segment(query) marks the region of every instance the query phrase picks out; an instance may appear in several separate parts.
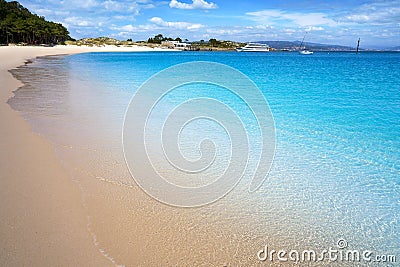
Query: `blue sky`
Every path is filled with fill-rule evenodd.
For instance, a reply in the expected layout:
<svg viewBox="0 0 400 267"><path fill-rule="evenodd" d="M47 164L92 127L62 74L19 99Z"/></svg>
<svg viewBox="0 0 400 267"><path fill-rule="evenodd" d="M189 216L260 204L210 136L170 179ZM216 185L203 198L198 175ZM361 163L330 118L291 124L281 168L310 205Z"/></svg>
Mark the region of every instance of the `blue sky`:
<svg viewBox="0 0 400 267"><path fill-rule="evenodd" d="M330 1L304 0L289 1L269 0L167 0L163 1L155 0L20 0L19 2L35 13L45 17L50 20L63 23L70 31L73 38L108 36L123 40L129 38L136 40L144 40L159 33L171 37L181 37L182 39L197 40L214 38L247 42L265 40L301 40L305 32L310 32L306 41L355 46L357 39L361 37L363 47L383 47L400 46L400 0L379 1L343 0Z"/></svg>

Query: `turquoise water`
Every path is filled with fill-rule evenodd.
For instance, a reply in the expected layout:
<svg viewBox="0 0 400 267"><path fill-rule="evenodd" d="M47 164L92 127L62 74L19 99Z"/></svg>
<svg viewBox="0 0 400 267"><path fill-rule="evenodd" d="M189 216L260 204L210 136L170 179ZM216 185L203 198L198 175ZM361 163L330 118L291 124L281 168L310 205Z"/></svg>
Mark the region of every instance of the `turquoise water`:
<svg viewBox="0 0 400 267"><path fill-rule="evenodd" d="M319 53L308 58L294 53L252 54L224 53L133 53L129 54L107 53L93 53L68 57L69 64L93 78L99 79L111 88L132 93L145 81L159 71L178 63L194 61L212 61L226 64L243 72L262 90L272 110L280 136L280 140L291 140L306 147L316 146L319 153L333 153L335 146L344 145L343 149L348 150L343 156L360 164L367 162L398 174L399 168L399 123L400 55L396 53L367 53L356 55L352 53Z"/></svg>
<svg viewBox="0 0 400 267"><path fill-rule="evenodd" d="M364 53L357 55L353 53L320 53L307 57L293 53L189 53L177 53L100 53L84 54L67 57L71 67L85 73L89 79L96 78L114 90L132 93L144 82L159 71L176 64L193 61L209 61L222 63L237 69L244 73L258 86L265 96L273 113L277 130L278 146L285 143L302 151L324 156L329 156L344 162L353 169L365 172L366 177L356 177L365 182L369 179L384 179L388 187L398 192L400 164L400 53ZM217 92L209 88L190 93L177 92L169 99L178 99L175 104L187 98L208 95L209 97L227 99L230 94ZM241 112L239 107L235 112Z"/></svg>
<svg viewBox="0 0 400 267"><path fill-rule="evenodd" d="M275 120L276 132L276 146L275 159L269 176L260 189L252 195L246 191L252 171L247 173L237 190L228 194L227 199L237 207L238 215L232 215L238 224L251 224L260 237L254 247L259 248L261 240L286 240L279 243L288 247L327 247L334 245L337 239L345 238L353 248L371 249L379 253L395 254L400 257L399 239L400 227L400 53L317 53L307 56L291 53L182 52L150 52L146 53L92 53L40 59L29 68L36 73L47 73L48 80L36 82L51 91L39 94L31 90L20 90L9 103L24 114L32 122L36 131L43 132L56 143L65 143L65 135L71 134L69 144L75 144L99 147L111 147L120 153L120 136L124 112L132 95L142 83L161 70L179 63L195 61L211 61L228 65L244 73L259 87L268 102ZM163 109L168 111L181 102L194 97L210 97L226 102L245 122L250 142L249 169L255 168L260 151L259 131L249 109L235 96L216 86L199 86L190 85L177 89L162 102ZM227 137L218 126L203 122L200 126L186 129L183 133L183 153L193 160L199 157L198 149L190 149L197 146L202 135L219 141L222 147L220 154L228 155ZM109 175L108 179L121 179L126 183L133 182L127 178L123 179L114 172L104 171L103 175ZM91 137L78 142L75 137L82 129ZM171 169L161 159L154 164L167 172ZM160 131L155 118L151 130L156 135ZM57 92L60 83L68 85L68 91ZM217 169L226 164L226 159L222 158ZM213 174L209 174L210 181L214 179ZM63 132L62 142L59 131ZM35 83L31 81L31 86L35 88ZM94 123L94 118L102 118ZM16 74L23 76L23 71ZM123 168L122 161L118 167Z"/></svg>

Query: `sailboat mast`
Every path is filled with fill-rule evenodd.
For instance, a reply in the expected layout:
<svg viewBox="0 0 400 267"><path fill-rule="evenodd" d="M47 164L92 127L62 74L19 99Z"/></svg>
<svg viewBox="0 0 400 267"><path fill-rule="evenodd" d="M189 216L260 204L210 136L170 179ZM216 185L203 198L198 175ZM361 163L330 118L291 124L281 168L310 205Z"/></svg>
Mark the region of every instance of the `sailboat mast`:
<svg viewBox="0 0 400 267"><path fill-rule="evenodd" d="M360 38L359 37L356 50L356 54L358 54L360 42Z"/></svg>
<svg viewBox="0 0 400 267"><path fill-rule="evenodd" d="M300 49L302 49L302 46L306 36L307 32L306 32L304 36L300 45Z"/></svg>

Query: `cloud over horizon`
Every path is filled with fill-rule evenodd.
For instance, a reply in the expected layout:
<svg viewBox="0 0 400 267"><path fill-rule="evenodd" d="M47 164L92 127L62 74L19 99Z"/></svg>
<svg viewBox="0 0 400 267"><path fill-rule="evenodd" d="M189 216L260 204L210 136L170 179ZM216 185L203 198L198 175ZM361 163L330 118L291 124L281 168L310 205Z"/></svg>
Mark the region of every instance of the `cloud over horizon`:
<svg viewBox="0 0 400 267"><path fill-rule="evenodd" d="M185 29L189 30L202 28L203 26L202 24L185 22L168 22L159 17L154 17L150 19L150 21L159 26L165 27L169 27L179 29Z"/></svg>
<svg viewBox="0 0 400 267"><path fill-rule="evenodd" d="M183 9L215 9L219 7L214 3L212 2L207 2L204 0L192 0L192 3L190 4L182 2L180 2L176 0L171 0L169 4L169 6L172 8Z"/></svg>
<svg viewBox="0 0 400 267"><path fill-rule="evenodd" d="M328 17L328 15L323 13L309 13L291 12L275 9L271 9L269 10L264 10L253 12L247 12L246 14L249 19L256 21L259 23L271 25L285 23L286 25L307 26L312 26L327 25L334 26L338 24L335 21Z"/></svg>

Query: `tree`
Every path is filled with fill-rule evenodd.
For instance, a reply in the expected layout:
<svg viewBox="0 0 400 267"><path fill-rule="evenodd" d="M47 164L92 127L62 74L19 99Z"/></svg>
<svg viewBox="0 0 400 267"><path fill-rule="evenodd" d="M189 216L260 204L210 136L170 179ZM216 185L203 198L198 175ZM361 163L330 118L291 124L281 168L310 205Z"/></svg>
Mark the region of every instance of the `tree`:
<svg viewBox="0 0 400 267"><path fill-rule="evenodd" d="M153 37L155 38L150 38L148 39L148 43L152 43L161 44L161 42L167 40L167 38L165 38L162 34L158 34Z"/></svg>
<svg viewBox="0 0 400 267"><path fill-rule="evenodd" d="M33 44L40 43L48 44L53 43L61 43L70 38L68 30L61 24L48 21L43 17L33 14L16 1L8 2L4 0L0 0L0 43L5 43L7 44L11 42L19 43L21 42Z"/></svg>
<svg viewBox="0 0 400 267"><path fill-rule="evenodd" d="M176 40L174 41L182 42L182 39L180 37L178 37L174 39Z"/></svg>
<svg viewBox="0 0 400 267"><path fill-rule="evenodd" d="M164 42L164 38L162 34L159 34L155 36L154 39L154 43L158 43L159 45L163 40Z"/></svg>
<svg viewBox="0 0 400 267"><path fill-rule="evenodd" d="M209 42L211 45L211 46L215 47L213 46L218 46L218 45L220 42L213 38L209 40Z"/></svg>

